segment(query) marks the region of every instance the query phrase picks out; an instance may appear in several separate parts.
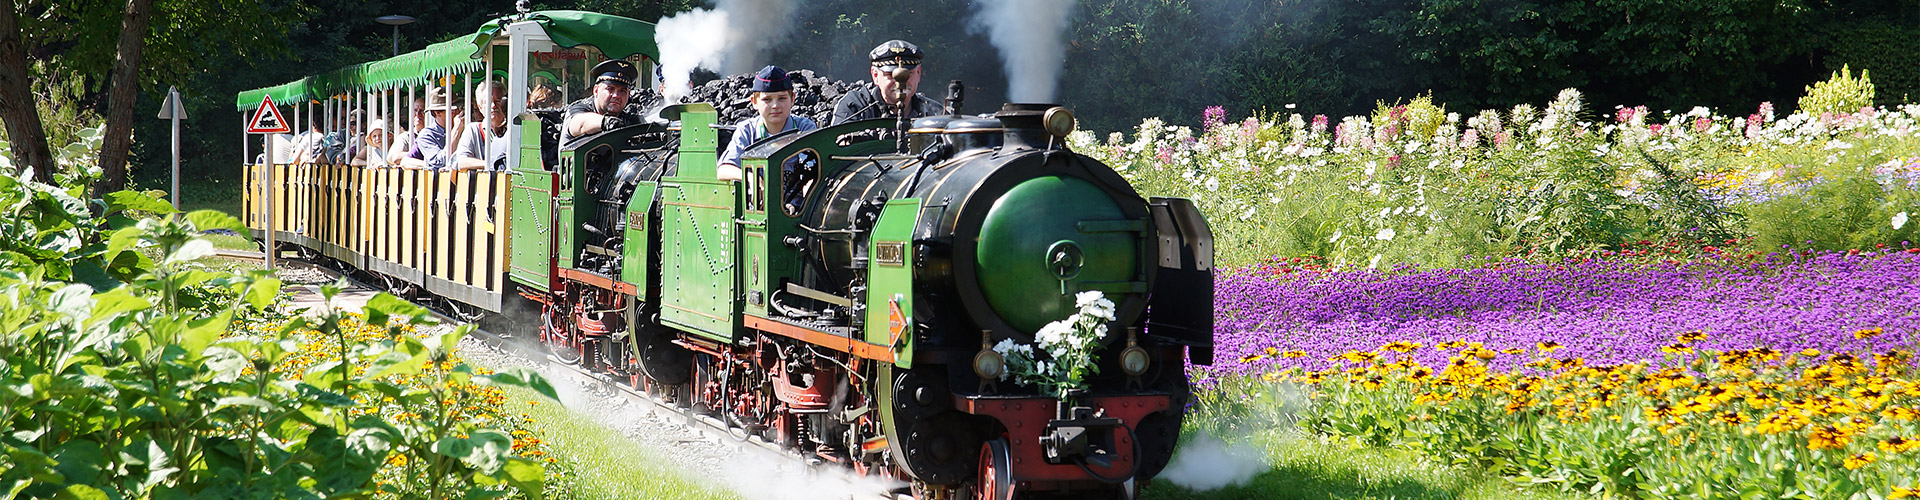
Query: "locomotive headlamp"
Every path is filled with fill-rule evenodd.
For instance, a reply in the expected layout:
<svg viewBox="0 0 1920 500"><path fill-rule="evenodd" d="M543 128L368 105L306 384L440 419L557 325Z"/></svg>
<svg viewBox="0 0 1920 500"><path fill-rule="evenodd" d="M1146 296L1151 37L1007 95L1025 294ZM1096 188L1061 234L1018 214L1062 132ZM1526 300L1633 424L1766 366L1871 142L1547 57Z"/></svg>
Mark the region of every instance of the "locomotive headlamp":
<svg viewBox="0 0 1920 500"><path fill-rule="evenodd" d="M989 348L981 350L975 357L973 361L973 368L977 375L983 379L990 380L997 380L1005 374L1005 361L1001 354Z"/></svg>
<svg viewBox="0 0 1920 500"><path fill-rule="evenodd" d="M999 352L992 349L992 335L991 330L982 330L982 339L981 350L974 358L972 365L976 375L982 378L983 384L999 380L1006 372L1005 359Z"/></svg>
<svg viewBox="0 0 1920 500"><path fill-rule="evenodd" d="M1122 351L1119 358L1122 369L1130 377L1137 377L1146 372L1150 364L1150 357L1147 351L1137 345L1137 334L1138 328L1128 328L1128 347Z"/></svg>
<svg viewBox="0 0 1920 500"><path fill-rule="evenodd" d="M1065 138L1075 130L1075 118L1072 112L1063 107L1054 107L1047 110L1043 116L1043 123L1046 130L1055 137Z"/></svg>

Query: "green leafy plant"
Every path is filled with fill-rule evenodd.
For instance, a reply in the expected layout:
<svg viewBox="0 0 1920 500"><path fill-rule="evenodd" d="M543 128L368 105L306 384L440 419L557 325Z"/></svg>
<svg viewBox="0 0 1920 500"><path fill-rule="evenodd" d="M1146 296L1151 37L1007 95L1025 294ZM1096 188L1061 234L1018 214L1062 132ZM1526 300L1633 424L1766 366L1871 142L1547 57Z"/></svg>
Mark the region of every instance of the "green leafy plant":
<svg viewBox="0 0 1920 500"><path fill-rule="evenodd" d="M1843 65L1842 69L1834 74L1826 81L1817 82L1806 88L1805 95L1799 100L1799 109L1804 112L1815 115L1830 113L1834 114L1853 113L1874 105L1875 89L1866 69L1861 70L1858 78L1853 77L1848 66Z"/></svg>
<svg viewBox="0 0 1920 500"><path fill-rule="evenodd" d="M479 372L450 358L466 327L423 338L405 333L432 321L424 309L384 294L368 302L364 324L337 310L276 324L280 282L263 269L239 273L214 270L205 263L215 247L199 235L210 229L246 231L232 216L206 210L167 218L134 218L137 213L172 215L172 206L150 193L118 192L99 200L84 200L85 184L65 188L0 175L0 327L0 445L0 494L38 498L441 498L544 497L542 462L513 455L513 440L499 427L505 423L462 412L492 386L519 386L552 397L553 388L529 371ZM297 363L315 341L333 348L329 361L316 364ZM348 332L381 332L371 341ZM392 418L397 408L420 418ZM330 299L338 287L323 287Z"/></svg>

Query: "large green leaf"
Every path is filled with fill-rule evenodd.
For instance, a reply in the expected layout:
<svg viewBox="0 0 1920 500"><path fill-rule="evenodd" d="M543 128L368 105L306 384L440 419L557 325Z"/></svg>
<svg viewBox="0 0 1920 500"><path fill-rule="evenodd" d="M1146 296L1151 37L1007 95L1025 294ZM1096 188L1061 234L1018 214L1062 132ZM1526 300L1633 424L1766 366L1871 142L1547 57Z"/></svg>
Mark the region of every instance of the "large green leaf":
<svg viewBox="0 0 1920 500"><path fill-rule="evenodd" d="M557 391L546 379L531 368L521 367L513 367L500 370L490 375L474 377L475 384L528 388L552 399L558 400Z"/></svg>
<svg viewBox="0 0 1920 500"><path fill-rule="evenodd" d="M197 210L187 214L185 219L200 231L209 231L219 229L224 229L243 235L248 234L249 229L238 219L223 212L211 210Z"/></svg>
<svg viewBox="0 0 1920 500"><path fill-rule="evenodd" d="M545 468L541 464L525 458L515 457L508 459L502 468L500 475L509 483L529 498L536 500L543 500L545 484Z"/></svg>
<svg viewBox="0 0 1920 500"><path fill-rule="evenodd" d="M109 212L121 212L129 210L135 210L160 214L169 214L177 212L172 205L162 197L160 192L118 191L120 192L108 193L105 197Z"/></svg>

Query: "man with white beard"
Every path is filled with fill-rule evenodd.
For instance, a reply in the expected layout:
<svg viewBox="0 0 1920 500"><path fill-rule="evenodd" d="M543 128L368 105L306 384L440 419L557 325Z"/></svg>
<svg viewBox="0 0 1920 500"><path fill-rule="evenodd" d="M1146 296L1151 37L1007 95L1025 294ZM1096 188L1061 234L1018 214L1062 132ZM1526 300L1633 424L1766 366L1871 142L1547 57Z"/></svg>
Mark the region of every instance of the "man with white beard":
<svg viewBox="0 0 1920 500"><path fill-rule="evenodd" d="M932 99L916 93L923 72L920 66L923 54L916 45L900 40L890 40L874 48L870 53L872 86L851 92L841 98L836 104L831 123L835 125L854 121L878 118L895 118L899 116L899 93L913 96L907 119L944 114L944 106ZM909 70L904 82L895 80L891 74L900 67Z"/></svg>

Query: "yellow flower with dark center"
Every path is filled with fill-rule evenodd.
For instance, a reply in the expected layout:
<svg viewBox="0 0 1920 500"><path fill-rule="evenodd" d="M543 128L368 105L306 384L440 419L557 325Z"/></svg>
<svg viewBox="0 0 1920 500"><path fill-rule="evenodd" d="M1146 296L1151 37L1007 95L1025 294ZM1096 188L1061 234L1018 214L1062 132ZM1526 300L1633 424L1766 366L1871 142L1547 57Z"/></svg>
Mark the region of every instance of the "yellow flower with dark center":
<svg viewBox="0 0 1920 500"><path fill-rule="evenodd" d="M1306 356L1306 352L1302 350L1289 350L1284 352L1281 356L1287 358L1292 359L1297 358L1301 358Z"/></svg>
<svg viewBox="0 0 1920 500"><path fill-rule="evenodd" d="M1882 373L1894 373L1905 367L1911 359L1911 354L1899 349L1895 349L1885 353L1878 353L1874 354L1876 368Z"/></svg>
<svg viewBox="0 0 1920 500"><path fill-rule="evenodd" d="M1650 421L1661 421L1675 418L1682 414L1680 411L1665 403L1660 403L1653 407L1647 408L1643 410L1646 419Z"/></svg>
<svg viewBox="0 0 1920 500"><path fill-rule="evenodd" d="M1889 492L1888 499L1913 498L1920 498L1920 488L1911 488L1895 487Z"/></svg>
<svg viewBox="0 0 1920 500"><path fill-rule="evenodd" d="M1435 346L1436 350L1445 351L1462 347L1466 345L1466 342L1462 340L1455 340L1436 344Z"/></svg>
<svg viewBox="0 0 1920 500"><path fill-rule="evenodd" d="M1694 352L1693 348L1683 343L1677 343L1675 344L1671 344L1661 347L1661 351L1673 354L1690 354Z"/></svg>
<svg viewBox="0 0 1920 500"><path fill-rule="evenodd" d="M1481 359L1494 359L1499 354L1492 350L1480 347L1476 347L1469 350L1472 354L1474 356Z"/></svg>
<svg viewBox="0 0 1920 500"><path fill-rule="evenodd" d="M1399 353L1408 353L1421 347L1421 344L1404 340L1400 340L1383 345L1378 349L1383 351Z"/></svg>
<svg viewBox="0 0 1920 500"><path fill-rule="evenodd" d="M1893 453L1904 453L1920 447L1920 440L1907 439L1901 436L1895 436L1878 442L1878 448L1884 452Z"/></svg>
<svg viewBox="0 0 1920 500"><path fill-rule="evenodd" d="M1264 351L1264 355L1269 357L1273 356L1277 356L1279 354L1279 350L1274 347L1267 347Z"/></svg>
<svg viewBox="0 0 1920 500"><path fill-rule="evenodd" d="M1705 331L1699 330L1692 331L1683 333L1678 336L1678 341L1684 343L1692 343L1699 342L1706 339Z"/></svg>
<svg viewBox="0 0 1920 500"><path fill-rule="evenodd" d="M1722 412L1716 415L1716 420L1720 421L1726 424L1736 426L1746 423L1749 419L1745 414L1728 410L1727 412Z"/></svg>
<svg viewBox="0 0 1920 500"><path fill-rule="evenodd" d="M1278 381L1280 377L1278 373L1268 372L1261 375L1262 380L1269 383Z"/></svg>
<svg viewBox="0 0 1920 500"><path fill-rule="evenodd" d="M1842 448L1849 444L1853 435L1852 429L1842 425L1828 425L1815 427L1808 435L1808 448L1812 450L1837 449Z"/></svg>
<svg viewBox="0 0 1920 500"><path fill-rule="evenodd" d="M1429 369L1420 365L1420 367L1416 367L1409 371L1407 378L1410 380L1416 381L1423 380L1431 376L1434 373Z"/></svg>
<svg viewBox="0 0 1920 500"><path fill-rule="evenodd" d="M1770 347L1761 347L1756 349L1752 350L1752 354L1756 360L1764 362L1770 362L1779 359L1783 354Z"/></svg>
<svg viewBox="0 0 1920 500"><path fill-rule="evenodd" d="M1800 351L1799 354L1804 357L1815 357L1819 356L1823 352L1818 349L1812 348L1808 348Z"/></svg>
<svg viewBox="0 0 1920 500"><path fill-rule="evenodd" d="M1857 339L1866 339L1874 337L1884 333L1883 328L1877 327L1872 328L1862 329L1853 332L1853 336Z"/></svg>
<svg viewBox="0 0 1920 500"><path fill-rule="evenodd" d="M1850 394L1856 402L1858 409L1862 411L1870 411L1883 405L1890 399L1891 395L1882 389L1876 389L1870 386L1859 386L1851 389Z"/></svg>
<svg viewBox="0 0 1920 500"><path fill-rule="evenodd" d="M1908 407L1891 407L1881 412L1881 415L1887 418L1910 421L1920 419L1920 410Z"/></svg>
<svg viewBox="0 0 1920 500"><path fill-rule="evenodd" d="M1811 420L1799 412L1790 409L1782 408L1762 418L1756 426L1755 431L1764 434L1774 434L1795 431L1809 424Z"/></svg>
<svg viewBox="0 0 1920 500"><path fill-rule="evenodd" d="M1249 364L1257 361L1263 358L1263 356L1256 354L1252 355L1249 355L1239 358L1239 362L1243 364Z"/></svg>
<svg viewBox="0 0 1920 500"><path fill-rule="evenodd" d="M1874 462L1876 458L1872 452L1864 452L1850 456L1843 461L1843 465L1850 470L1858 469Z"/></svg>
<svg viewBox="0 0 1920 500"><path fill-rule="evenodd" d="M1536 347L1541 351L1550 353L1558 350L1564 348L1564 346L1556 342L1550 341L1537 343Z"/></svg>

